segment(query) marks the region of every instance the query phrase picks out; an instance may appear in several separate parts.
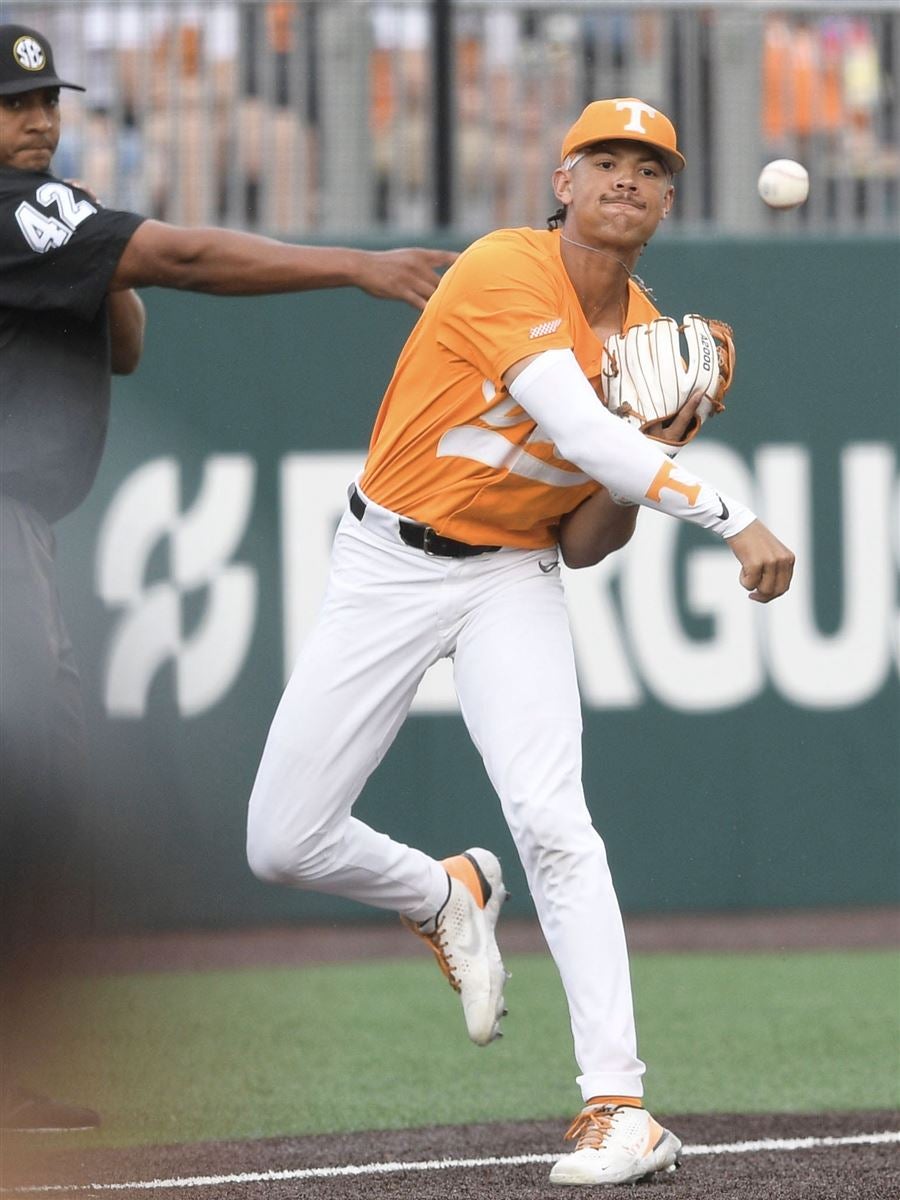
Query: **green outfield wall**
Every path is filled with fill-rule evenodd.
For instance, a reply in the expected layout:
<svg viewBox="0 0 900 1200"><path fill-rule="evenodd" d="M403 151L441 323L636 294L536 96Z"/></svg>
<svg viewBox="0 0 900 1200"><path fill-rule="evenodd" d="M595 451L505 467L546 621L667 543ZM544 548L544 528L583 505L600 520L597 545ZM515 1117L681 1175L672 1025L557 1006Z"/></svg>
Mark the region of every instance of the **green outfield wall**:
<svg viewBox="0 0 900 1200"><path fill-rule="evenodd" d="M751 504L799 554L791 595L764 610L746 601L731 552L712 536L645 512L635 541L611 562L566 576L584 698L586 784L594 819L606 840L621 900L626 911L883 904L900 901L900 723L898 719L898 426L900 422L900 244L896 241L718 241L669 238L648 250L640 269L664 313L718 315L734 325L739 363L727 410L684 455L696 469ZM61 585L87 693L96 780L77 853L94 878L96 926L103 930L357 917L365 911L348 903L264 886L251 876L243 858L245 809L261 747L290 662L308 629L324 584L329 541L397 353L414 321L413 310L344 291L289 297L225 300L149 290L147 346L139 373L116 382L109 448L96 487L82 509L59 525ZM496 847L508 863L515 913L532 909L496 799L455 707L449 672L438 668L424 682L413 714L358 804L360 817L439 856L474 843Z"/></svg>

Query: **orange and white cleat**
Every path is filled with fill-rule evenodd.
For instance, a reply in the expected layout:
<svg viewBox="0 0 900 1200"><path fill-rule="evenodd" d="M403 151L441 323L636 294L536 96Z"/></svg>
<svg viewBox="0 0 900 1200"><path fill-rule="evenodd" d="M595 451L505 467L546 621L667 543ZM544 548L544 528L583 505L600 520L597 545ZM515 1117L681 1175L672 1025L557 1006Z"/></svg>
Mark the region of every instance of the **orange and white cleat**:
<svg viewBox="0 0 900 1200"><path fill-rule="evenodd" d="M550 1182L557 1185L586 1186L611 1185L633 1183L657 1173L674 1171L678 1165L682 1142L673 1134L664 1128L643 1108L623 1104L589 1102L575 1119L566 1134L566 1140L576 1140L576 1151L560 1158L551 1170Z"/></svg>
<svg viewBox="0 0 900 1200"><path fill-rule="evenodd" d="M441 862L449 877L448 898L435 917L419 925L403 916L403 923L426 942L434 953L441 970L461 999L469 1037L477 1045L486 1045L501 1035L500 1020L505 1014L503 990L508 977L495 938L495 929L506 895L499 859L490 851L474 848Z"/></svg>

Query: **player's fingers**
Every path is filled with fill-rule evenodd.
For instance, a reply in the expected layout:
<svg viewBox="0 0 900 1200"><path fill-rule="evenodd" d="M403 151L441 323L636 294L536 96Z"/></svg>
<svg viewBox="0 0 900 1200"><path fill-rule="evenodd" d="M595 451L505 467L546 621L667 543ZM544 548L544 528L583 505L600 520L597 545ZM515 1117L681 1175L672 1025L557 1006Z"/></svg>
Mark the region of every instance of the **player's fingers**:
<svg viewBox="0 0 900 1200"><path fill-rule="evenodd" d="M412 247L385 252L386 257L392 258L397 262L407 265L417 272L426 273L436 273L441 269L449 266L459 257L459 253L455 251L417 247Z"/></svg>
<svg viewBox="0 0 900 1200"><path fill-rule="evenodd" d="M767 599L774 599L784 594L789 588L792 581L795 562L795 555L783 545L779 545L778 552L774 555L773 560L764 580L765 592Z"/></svg>
<svg viewBox="0 0 900 1200"><path fill-rule="evenodd" d="M757 563L749 563L742 566L740 573L739 580L742 587L751 592L755 590L759 581L761 572Z"/></svg>
<svg viewBox="0 0 900 1200"><path fill-rule="evenodd" d="M82 180L71 178L66 178L64 182L85 192L93 202L100 204L100 200L90 187Z"/></svg>
<svg viewBox="0 0 900 1200"><path fill-rule="evenodd" d="M752 594L750 598L765 604L786 592L791 583L795 561L795 555L757 519L740 532L726 541L741 563L740 584Z"/></svg>
<svg viewBox="0 0 900 1200"><path fill-rule="evenodd" d="M786 550L763 563L742 567L740 583L750 591L750 599L760 603L767 603L781 596L789 589L793 574L794 556Z"/></svg>
<svg viewBox="0 0 900 1200"><path fill-rule="evenodd" d="M371 294L383 298L402 300L421 311L440 282L441 270L452 264L459 255L456 251L422 248L402 248L396 250L377 252L374 257L378 259L378 271L365 279L361 286Z"/></svg>
<svg viewBox="0 0 900 1200"><path fill-rule="evenodd" d="M682 440L690 428L703 396L698 395L692 399L688 400L678 411L671 421L665 428L666 440L674 442Z"/></svg>
<svg viewBox="0 0 900 1200"><path fill-rule="evenodd" d="M416 289L411 289L403 298L408 303L420 311L424 310L427 301L431 293L424 288L420 288Z"/></svg>
<svg viewBox="0 0 900 1200"><path fill-rule="evenodd" d="M426 301L436 287L437 280L432 281L426 276L420 276L413 272L396 271L389 273L382 273L377 282L373 282L365 288L370 294L379 298L403 301L420 310L424 308Z"/></svg>
<svg viewBox="0 0 900 1200"><path fill-rule="evenodd" d="M414 297L410 302L422 309L436 289L441 279L442 270L452 264L458 256L457 252L441 250L426 250L420 252L420 265L416 271L412 287Z"/></svg>
<svg viewBox="0 0 900 1200"><path fill-rule="evenodd" d="M458 256L457 252L420 248L406 248L381 253L378 280L373 279L367 290L376 295L402 300L421 311L437 287L441 277L439 269L450 265Z"/></svg>
<svg viewBox="0 0 900 1200"><path fill-rule="evenodd" d="M451 265L459 256L459 252L440 249L426 250L425 252L429 259L431 266L435 269Z"/></svg>
<svg viewBox="0 0 900 1200"><path fill-rule="evenodd" d="M411 274L407 284L407 289L403 297L408 303L421 310L435 290L440 278L430 272L423 274Z"/></svg>

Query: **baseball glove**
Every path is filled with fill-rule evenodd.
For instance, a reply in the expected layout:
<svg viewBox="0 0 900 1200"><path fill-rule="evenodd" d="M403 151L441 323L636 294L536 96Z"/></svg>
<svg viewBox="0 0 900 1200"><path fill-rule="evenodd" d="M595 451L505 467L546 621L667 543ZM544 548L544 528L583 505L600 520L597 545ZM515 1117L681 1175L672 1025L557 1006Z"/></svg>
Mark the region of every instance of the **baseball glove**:
<svg viewBox="0 0 900 1200"><path fill-rule="evenodd" d="M649 323L633 326L624 333L611 336L606 341L602 360L600 385L604 402L610 411L634 424L646 435L665 442L666 451L671 456L695 437L708 416L724 409L724 396L730 386L734 372L735 354L732 328L723 322L688 313L680 326L672 318L659 318ZM665 428L686 402L698 396L702 398L686 434L677 442L667 441L662 435ZM681 335L686 347L686 359L682 354Z"/></svg>

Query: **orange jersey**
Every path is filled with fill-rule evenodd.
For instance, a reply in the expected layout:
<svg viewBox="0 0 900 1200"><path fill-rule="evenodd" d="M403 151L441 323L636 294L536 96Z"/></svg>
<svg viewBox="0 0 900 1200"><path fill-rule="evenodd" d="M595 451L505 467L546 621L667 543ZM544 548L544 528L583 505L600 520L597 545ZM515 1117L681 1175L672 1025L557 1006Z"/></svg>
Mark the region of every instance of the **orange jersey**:
<svg viewBox="0 0 900 1200"><path fill-rule="evenodd" d="M550 349L571 349L596 391L603 345L588 324L560 256L560 233L523 228L495 231L472 244L446 273L405 345L378 414L361 483L362 491L377 504L434 528L440 535L475 544L539 549L555 544L558 520L598 488L599 484L557 454L553 444L506 390L501 377L515 362ZM630 280L625 328L654 319L661 314L637 284Z"/></svg>

